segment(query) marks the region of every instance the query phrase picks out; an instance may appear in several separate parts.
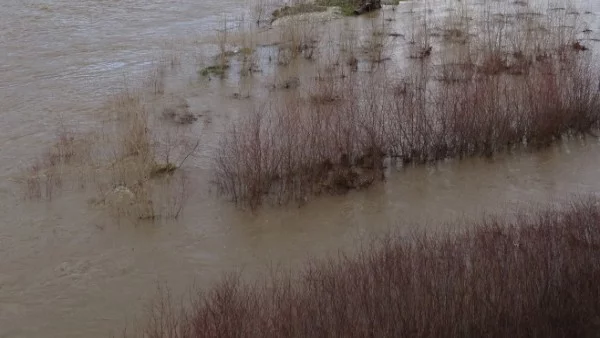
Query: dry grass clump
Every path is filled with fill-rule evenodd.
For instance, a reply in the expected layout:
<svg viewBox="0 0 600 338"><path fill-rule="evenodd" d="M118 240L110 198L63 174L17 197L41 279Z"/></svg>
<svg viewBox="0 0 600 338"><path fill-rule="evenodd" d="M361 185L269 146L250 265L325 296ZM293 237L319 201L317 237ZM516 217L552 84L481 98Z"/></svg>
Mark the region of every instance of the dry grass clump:
<svg viewBox="0 0 600 338"><path fill-rule="evenodd" d="M217 77L224 78L228 69L230 68L230 58L237 54L231 50L232 44L232 31L238 23L224 15L223 18L219 21L218 28L215 29L215 35L211 37L211 43L217 48L218 52L214 59L213 63L198 70L198 75L210 78L212 74Z"/></svg>
<svg viewBox="0 0 600 338"><path fill-rule="evenodd" d="M300 56L306 59L312 59L316 50L319 41L318 37L319 33L318 28L318 24L309 18L293 16L279 25L279 30L281 45L279 46L277 58L279 65L287 65Z"/></svg>
<svg viewBox="0 0 600 338"><path fill-rule="evenodd" d="M176 172L199 145L199 141L195 143L189 142L185 134L185 125L160 125L161 121L155 116L151 115L141 96L130 92L129 98L118 100L114 108L116 122L103 136L103 149L98 155L99 163L95 174L94 181L100 196L99 202L108 206L115 216L151 220L159 218L175 218L179 216L188 192L186 184L181 182L187 180L185 173ZM172 209L164 209L165 204L172 205ZM174 199L178 203L172 203Z"/></svg>
<svg viewBox="0 0 600 338"><path fill-rule="evenodd" d="M366 38L362 43L362 48L367 54L369 61L373 64L377 64L389 60L388 54L390 50L392 40L389 35L389 30L383 17L380 23L371 20L371 25L369 28L369 32Z"/></svg>
<svg viewBox="0 0 600 338"><path fill-rule="evenodd" d="M388 237L359 249L357 254L349 256L343 254L329 260L312 262L301 273L268 277L264 281L248 285L235 276L228 276L211 288L198 291L187 305L174 304L167 293L149 308L149 321L136 336L147 337L462 337L594 337L600 328L600 247L600 207L596 199L573 202L562 209L553 208L528 215L522 214L515 218L486 218L464 234L436 236L424 234L407 239Z"/></svg>
<svg viewBox="0 0 600 338"><path fill-rule="evenodd" d="M173 105L180 108L183 101L174 100L169 97L155 94L154 87L150 83L148 97L141 92L124 91L111 100L106 107L114 114L110 121L104 123L99 131L76 135L62 127L57 138L57 142L28 168L24 184L27 198L50 200L55 193L56 188L62 188L65 183L76 183L87 192L91 188L95 188L94 205L107 207L108 212L117 217L135 220L153 220L161 218L177 218L181 213L189 192L187 185L187 175L179 169L199 146L199 141L192 142L186 132L190 121L183 122L173 118L166 119L164 111L158 108ZM177 111L179 117L189 116L189 108L186 103L183 112ZM179 123L165 123L171 120Z"/></svg>
<svg viewBox="0 0 600 338"><path fill-rule="evenodd" d="M340 55L340 62L349 66L351 71L357 71L358 67L359 61L357 57L357 33L353 30L342 30L338 39L339 43L338 52Z"/></svg>
<svg viewBox="0 0 600 338"><path fill-rule="evenodd" d="M411 17L410 42L410 58L415 59L425 59L431 55L433 48L430 36L431 25L428 13L428 11L425 11L420 14L413 14Z"/></svg>
<svg viewBox="0 0 600 338"><path fill-rule="evenodd" d="M294 15L306 13L321 12L326 11L327 7L319 5L315 3L308 2L304 3L302 2L297 3L297 4L290 6L287 5L272 12L272 16L274 19L281 18L281 17Z"/></svg>
<svg viewBox="0 0 600 338"><path fill-rule="evenodd" d="M162 62L158 62L157 66L153 67L144 80L143 86L150 89L154 95L160 95L164 94L166 83L165 85L167 69L167 64ZM173 64L177 60L172 59Z"/></svg>
<svg viewBox="0 0 600 338"><path fill-rule="evenodd" d="M63 188L63 178L66 176L77 176L81 173L81 169L78 164L87 159L87 153L91 146L88 140L70 130L62 124L57 133L55 143L36 159L26 168L24 176L20 180L24 187L24 198L32 200L52 200L53 196Z"/></svg>
<svg viewBox="0 0 600 338"><path fill-rule="evenodd" d="M210 79L214 76L223 79L230 75L237 77L240 82L260 71L256 53L256 36L258 32L255 26L246 22L243 18L236 20L232 20L224 17L220 22L215 35L210 40L216 47L218 51L210 65L205 65L197 71L198 75ZM238 70L235 73L231 70Z"/></svg>

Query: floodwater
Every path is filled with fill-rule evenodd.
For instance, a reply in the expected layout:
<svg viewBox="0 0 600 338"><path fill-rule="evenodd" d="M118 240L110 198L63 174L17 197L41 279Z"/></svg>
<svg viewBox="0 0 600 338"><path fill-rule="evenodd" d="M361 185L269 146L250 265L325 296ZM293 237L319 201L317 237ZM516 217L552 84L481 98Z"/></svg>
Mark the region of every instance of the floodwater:
<svg viewBox="0 0 600 338"><path fill-rule="evenodd" d="M81 0L3 0L0 16L0 337L103 337L119 333L124 326L143 315L143 308L155 294L157 283L165 283L179 296L194 285L207 286L226 271L239 270L253 276L272 264L295 268L308 257L321 256L341 249L350 250L365 238L388 231L409 232L419 228L435 231L456 229L453 221L561 199L570 195L600 192L600 140L594 137L567 140L540 152L522 151L498 156L492 160L476 159L443 162L434 166L405 168L392 172L385 183L343 196L317 198L302 207L265 208L254 214L242 211L215 195L209 183L210 160L202 156L211 152L208 145L187 167L194 187L183 215L178 221L133 225L113 220L102 211L91 208L81 192L66 192L49 202L24 200L16 180L31 159L40 154L54 138L58 124L77 129L93 129L107 96L119 92L126 84L135 83L151 63L167 53L203 53L202 36L213 34L225 14L232 17L246 16L244 0L199 1L195 0ZM210 144L231 116L246 110L247 102L230 98L236 86L180 82L178 86L195 111L211 114L212 123L202 123L202 140ZM600 4L591 1L581 9L591 45L600 37ZM404 3L394 12L387 10L385 15L395 16L400 31L410 3ZM363 18L349 24L369 26Z"/></svg>

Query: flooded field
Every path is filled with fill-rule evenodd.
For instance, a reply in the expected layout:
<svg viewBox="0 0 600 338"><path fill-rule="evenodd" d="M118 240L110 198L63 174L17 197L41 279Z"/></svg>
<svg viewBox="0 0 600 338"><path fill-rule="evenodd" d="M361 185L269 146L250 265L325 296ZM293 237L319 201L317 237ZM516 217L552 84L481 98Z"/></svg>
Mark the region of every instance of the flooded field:
<svg viewBox="0 0 600 338"><path fill-rule="evenodd" d="M358 75L375 73L372 61L398 75L410 71L418 61L411 59L414 44L414 16L429 18L430 27L424 32L433 40L444 36L444 26L459 6L453 1L405 2L359 18L341 18L328 22L301 24L300 33L277 21L270 30L268 23L255 26L256 8L242 0L210 1L113 1L7 0L0 14L0 199L0 337L103 337L119 333L125 325L143 316L144 306L154 297L158 283L167 284L175 295L182 295L193 286L208 286L225 272L241 270L246 278L254 278L270 266L296 267L310 257L321 257L339 250L351 251L364 239L391 231L457 231L454 221L564 199L573 194L597 194L600 190L600 139L594 135L566 137L540 150L516 148L487 158L448 159L425 165L386 166L385 180L348 194L312 196L301 203L267 204L253 212L240 208L219 193L213 182L214 155L231 123L270 103L271 97L284 101L297 93L315 98L309 83L322 74L327 74L341 48L357 49L356 62L348 63ZM185 198L174 201L177 217L132 221L127 217L116 217L98 202L98 191L114 189L97 183L98 176L83 174L70 182L67 174L59 188L39 192L41 198L33 198L23 179L34 162L62 135L96 135L86 141L96 144L112 139L114 118L110 107L124 90L133 94L139 87L150 113L162 107L165 97L186 102L195 122L180 129L186 142L176 160L185 174ZM569 8L544 1L543 5L528 7L510 1L514 13L557 13L558 27L567 26L591 55L596 55L600 41L600 3L581 1ZM314 57L305 47L297 60L277 51L280 43L319 37ZM222 77L219 73L217 55L224 44L232 59ZM369 36L385 36L385 49L379 53L369 44ZM434 63L452 57L434 49ZM246 47L254 52L248 62L243 56ZM249 65L251 76L238 76ZM163 121L153 118L148 127ZM172 140L169 132L161 140ZM571 21L560 22L568 14Z"/></svg>

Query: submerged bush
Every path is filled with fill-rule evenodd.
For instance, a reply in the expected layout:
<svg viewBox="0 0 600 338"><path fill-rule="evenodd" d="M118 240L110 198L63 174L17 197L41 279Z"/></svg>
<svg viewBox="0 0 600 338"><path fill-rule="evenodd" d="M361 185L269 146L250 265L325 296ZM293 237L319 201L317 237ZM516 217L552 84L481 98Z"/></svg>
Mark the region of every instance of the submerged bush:
<svg viewBox="0 0 600 338"><path fill-rule="evenodd" d="M175 307L162 297L151 309L149 323L141 334L146 337L482 337L595 337L600 327L600 241L600 206L597 200L577 201L563 210L553 209L530 215L521 215L514 220L487 218L465 233L438 237L422 235L407 239L389 237L364 248L355 256L344 256L310 264L298 275L272 277L261 283L247 284L234 277L227 277L215 286L194 296L190 307Z"/></svg>
<svg viewBox="0 0 600 338"><path fill-rule="evenodd" d="M338 169L351 170L355 176L367 176L362 184L349 184L348 188L361 188L381 178L386 159L422 164L453 157L492 156L497 152L523 146L544 147L565 136L586 134L600 125L600 94L597 90L596 71L585 60L574 57L567 62L556 59L548 59L531 66L527 74L518 76L477 74L469 81L441 82L427 77L426 73L418 72L399 83L390 82L384 77L362 80L356 74L343 78L331 77L313 85L308 99L300 97L257 110L249 117L235 123L223 138L215 157L215 181L222 192L238 204L256 207L266 199L282 203L297 200L305 200L307 196L327 192L347 191L349 189L332 189L331 176Z"/></svg>
<svg viewBox="0 0 600 338"><path fill-rule="evenodd" d="M318 4L312 3L300 3L290 6L285 6L274 11L273 11L272 15L274 19L280 18L286 16L301 14L305 13L322 12L327 10L327 7Z"/></svg>
<svg viewBox="0 0 600 338"><path fill-rule="evenodd" d="M448 29L439 35L444 43L459 46L459 57L439 67L432 60L446 57L445 44L431 48L426 23L410 42L417 52L427 51L427 58L413 58L406 74L398 74L378 68L370 73L346 72L339 60L318 73L316 81L302 84L307 93L290 94L291 98L255 110L250 116L237 121L224 135L215 157L215 183L222 193L238 204L255 208L266 201L280 203L306 200L309 196L324 193L337 193L364 187L383 178L383 168L390 162L423 164L445 159L472 156L492 156L498 152L520 147L544 147L564 137L588 134L600 125L600 93L598 89L598 68L594 67L587 52L575 46L562 24L552 18L526 19L514 15L516 22L507 29L509 12L494 16L484 11L484 21L476 29L470 28L468 11L462 10L457 17L448 19ZM373 59L382 64L386 58L380 56ZM382 31L373 35L384 36Z"/></svg>

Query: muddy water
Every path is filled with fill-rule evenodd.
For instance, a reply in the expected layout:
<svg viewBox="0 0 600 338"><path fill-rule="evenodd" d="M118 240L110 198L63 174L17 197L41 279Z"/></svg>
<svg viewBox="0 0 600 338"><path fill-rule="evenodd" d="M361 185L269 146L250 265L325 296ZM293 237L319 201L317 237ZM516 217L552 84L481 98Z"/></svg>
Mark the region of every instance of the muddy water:
<svg viewBox="0 0 600 338"><path fill-rule="evenodd" d="M445 222L563 198L571 194L600 192L600 139L567 140L541 152L520 152L503 155L491 160L448 161L431 167L404 168L390 173L388 180L369 189L344 196L316 199L303 207L267 208L255 214L242 212L215 196L208 185L209 161L199 157L188 167L194 189L181 221L134 225L108 218L105 212L89 207L84 192L66 192L50 202L25 202L13 179L54 137L57 124L83 129L93 127L106 96L119 91L165 51L203 49L192 41L218 27L222 14L242 15L243 0L207 1L88 0L76 2L55 0L19 1L7 0L0 15L0 337L101 337L118 332L142 310L145 303L154 296L157 283L166 283L178 295L193 285L207 286L223 272L239 268L251 277L270 264L296 267L308 256L320 256L341 249L352 250L363 238L393 229L406 233L415 229L456 230L456 226ZM180 88L196 111L210 111L214 126L224 125L231 115L245 111L247 103L230 99L236 85L195 84ZM585 29L591 29L590 40L599 37L600 25L591 15L600 12L599 4L589 4ZM402 31L409 8L408 3L385 15L395 16L398 30ZM368 19L344 22L358 29L369 26ZM218 127L208 126L206 132L218 134Z"/></svg>

